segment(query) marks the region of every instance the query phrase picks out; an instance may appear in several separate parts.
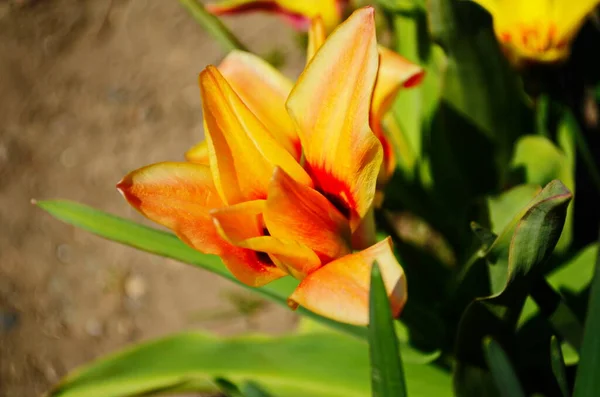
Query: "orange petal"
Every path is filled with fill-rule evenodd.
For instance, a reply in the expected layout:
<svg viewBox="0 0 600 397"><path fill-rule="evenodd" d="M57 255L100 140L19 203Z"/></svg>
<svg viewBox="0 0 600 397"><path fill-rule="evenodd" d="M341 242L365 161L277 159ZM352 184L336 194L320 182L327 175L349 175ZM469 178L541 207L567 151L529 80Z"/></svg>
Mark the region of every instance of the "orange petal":
<svg viewBox="0 0 600 397"><path fill-rule="evenodd" d="M381 117L389 110L400 88L409 88L418 85L423 79L425 73L422 67L409 61L397 53L382 46L378 46L380 62L371 105L371 111L374 116Z"/></svg>
<svg viewBox="0 0 600 397"><path fill-rule="evenodd" d="M326 30L324 25L323 20L320 16L316 16L318 17L313 18L308 32L307 60L307 64L311 61L314 56L326 40Z"/></svg>
<svg viewBox="0 0 600 397"><path fill-rule="evenodd" d="M298 242L287 239L281 239L270 236L268 231L263 224L262 215L265 205L264 200L255 200L211 211L214 223L220 235L227 241L235 246L252 250L258 252L258 256L265 263L278 266L284 273L289 273L298 279L321 266L321 262L316 254L306 246Z"/></svg>
<svg viewBox="0 0 600 397"><path fill-rule="evenodd" d="M125 176L116 186L130 204L148 218L171 229L187 244L202 252L219 255L234 276L244 283L253 286L263 285L286 274L274 266L260 261L255 252L233 246L222 238L215 228L209 211L223 204L213 184L209 167L190 163L175 163L167 162L144 167Z"/></svg>
<svg viewBox="0 0 600 397"><path fill-rule="evenodd" d="M231 245L229 250L221 256L222 261L228 269L238 280L247 285L255 287L259 287L269 283L286 275L286 273L273 264L266 256L253 250L243 248Z"/></svg>
<svg viewBox="0 0 600 397"><path fill-rule="evenodd" d="M292 88L292 82L261 58L249 53L241 51L232 51L223 61L218 68L233 89L273 136L296 160L300 160L301 152L300 140L295 130L293 123L286 111L285 102Z"/></svg>
<svg viewBox="0 0 600 397"><path fill-rule="evenodd" d="M351 213L351 228L355 229L373 201L377 176L382 162L382 146L369 127L369 107L378 65L373 8L366 7L356 11L331 34L301 75L287 102L288 111L296 123L304 151L307 167L318 189L328 197L343 203Z"/></svg>
<svg viewBox="0 0 600 397"><path fill-rule="evenodd" d="M405 304L407 297L406 279L403 270L392 252L391 238L387 239L360 252L346 256L328 264L306 277L300 284L288 300L289 306L294 309L300 305L318 314L341 322L358 325L368 325L369 313L369 301L370 275L372 265L376 260L380 267L394 317L398 316Z"/></svg>
<svg viewBox="0 0 600 397"><path fill-rule="evenodd" d="M271 235L280 239L295 241L310 248L320 257L322 262L326 263L350 252L350 230L348 221L323 195L311 188L297 183L282 170L278 167L274 173L270 187L264 214L265 223Z"/></svg>
<svg viewBox="0 0 600 397"><path fill-rule="evenodd" d="M210 164L217 191L228 205L245 201L266 198L269 181L275 166L280 166L297 181L308 185L312 183L309 177L292 155L281 146L235 92L215 67L209 66L200 75L200 84L202 97Z"/></svg>
<svg viewBox="0 0 600 397"><path fill-rule="evenodd" d="M262 214L264 207L264 200L255 200L217 209L211 211L213 222L220 236L226 241L244 254L241 258L239 254L231 256L224 255L223 261L237 278L251 285L263 284L288 274L276 266L266 252L243 242L263 236Z"/></svg>
<svg viewBox="0 0 600 397"><path fill-rule="evenodd" d="M403 88L413 87L421 82L424 76L424 70L418 65L414 64L398 54L382 46L379 46L380 63L372 99L370 121L372 130L381 142L383 149L383 163L379 178L378 184L381 186L385 185L393 173L396 165L394 150L384 132L382 124L383 118L393 103L399 90Z"/></svg>
<svg viewBox="0 0 600 397"><path fill-rule="evenodd" d="M223 204L214 187L209 167L188 163L165 162L144 167L130 173L123 178L117 185L118 189L132 206L146 217L172 230L185 242L194 248L206 253L221 255L223 249L224 241L218 236L209 215L211 209L219 207Z"/></svg>
<svg viewBox="0 0 600 397"><path fill-rule="evenodd" d="M209 158L208 145L206 139L194 146L185 153L185 157L187 161L191 162L196 164L209 165Z"/></svg>

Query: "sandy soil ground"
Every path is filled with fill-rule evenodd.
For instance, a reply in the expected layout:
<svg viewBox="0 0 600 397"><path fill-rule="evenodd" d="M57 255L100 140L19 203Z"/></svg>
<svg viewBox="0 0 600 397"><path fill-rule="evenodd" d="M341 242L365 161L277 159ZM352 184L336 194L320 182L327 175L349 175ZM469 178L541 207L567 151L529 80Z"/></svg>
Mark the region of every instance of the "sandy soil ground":
<svg viewBox="0 0 600 397"><path fill-rule="evenodd" d="M176 1L140 0L40 0L34 3L0 1L0 397L38 396L70 369L130 343L186 329L205 329L225 334L257 330L281 333L293 326L295 318L291 311L267 305L249 318L239 313L235 299L254 299L240 289L210 273L106 241L55 220L30 204L30 199L63 198L76 200L125 217L143 221L117 194L114 185L127 171L152 162L181 159L184 151L201 138L201 116L197 74L208 63L218 63L224 54ZM242 40L261 55L279 47L286 55L286 72L293 76L303 59L288 28L272 17L252 16L227 21Z"/></svg>

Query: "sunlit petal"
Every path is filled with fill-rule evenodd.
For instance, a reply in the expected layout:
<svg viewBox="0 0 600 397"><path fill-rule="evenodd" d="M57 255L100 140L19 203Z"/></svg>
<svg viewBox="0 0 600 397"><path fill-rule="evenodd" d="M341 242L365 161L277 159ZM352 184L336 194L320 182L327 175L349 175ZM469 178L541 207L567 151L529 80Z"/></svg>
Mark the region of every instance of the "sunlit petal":
<svg viewBox="0 0 600 397"><path fill-rule="evenodd" d="M308 185L312 183L309 177L292 155L281 146L235 92L215 67L210 66L200 74L200 84L202 97L210 164L217 191L228 205L244 201L266 198L267 189L273 169L278 165L299 182Z"/></svg>
<svg viewBox="0 0 600 397"><path fill-rule="evenodd" d="M209 156L208 145L206 140L204 140L194 146L185 153L185 157L187 161L191 162L196 164L209 165Z"/></svg>
<svg viewBox="0 0 600 397"><path fill-rule="evenodd" d="M239 51L232 51L223 61L218 68L222 74L242 100L264 125L273 136L296 160L300 160L301 152L300 141L293 124L285 108L285 102L292 88L292 82L261 58L250 53Z"/></svg>
<svg viewBox="0 0 600 397"><path fill-rule="evenodd" d="M351 213L351 226L354 230L374 200L376 182L382 160L381 144L369 127L369 107L378 66L378 57L372 8L366 7L355 12L331 34L301 75L287 102L288 111L296 123L306 159L306 166L313 178L316 188L330 199L334 198L345 205Z"/></svg>
<svg viewBox="0 0 600 397"><path fill-rule="evenodd" d="M216 191L209 168L207 166L188 163L164 162L144 167L127 174L117 185L118 189L132 206L146 217L174 231L183 241L202 252L220 255L223 251L225 242L218 236L209 215L210 210L224 205Z"/></svg>
<svg viewBox="0 0 600 397"><path fill-rule="evenodd" d="M308 31L308 36L307 57L306 62L309 63L320 48L326 40L326 31L325 27L322 17L318 16L312 19L310 27Z"/></svg>
<svg viewBox="0 0 600 397"><path fill-rule="evenodd" d="M368 325L369 313L369 302L370 274L372 265L376 260L380 267L385 285L390 301L392 312L395 317L399 315L406 302L407 294L406 280L403 270L397 261L393 253L389 238L373 246L355 254L345 256L324 266L306 277L300 284L288 300L290 307L295 308L299 305L323 316L342 322L358 325Z"/></svg>
<svg viewBox="0 0 600 397"><path fill-rule="evenodd" d="M321 266L321 262L317 255L309 248L297 241L277 238L270 235L263 222L264 200L257 200L238 204L232 206L211 211L214 223L221 237L233 245L255 251L263 263L280 268L283 272L288 273L297 278L302 278L307 274Z"/></svg>
<svg viewBox="0 0 600 397"><path fill-rule="evenodd" d="M379 68L373 94L371 107L372 115L379 119L389 110L400 88L409 88L419 84L422 80L424 76L424 71L422 67L409 61L397 53L382 46L378 47L380 59Z"/></svg>
<svg viewBox="0 0 600 397"><path fill-rule="evenodd" d="M268 196L264 215L265 223L271 235L281 239L295 241L308 247L319 255L320 259L325 263L350 252L350 230L348 221L323 195L311 188L297 183L282 170L278 168L274 173Z"/></svg>

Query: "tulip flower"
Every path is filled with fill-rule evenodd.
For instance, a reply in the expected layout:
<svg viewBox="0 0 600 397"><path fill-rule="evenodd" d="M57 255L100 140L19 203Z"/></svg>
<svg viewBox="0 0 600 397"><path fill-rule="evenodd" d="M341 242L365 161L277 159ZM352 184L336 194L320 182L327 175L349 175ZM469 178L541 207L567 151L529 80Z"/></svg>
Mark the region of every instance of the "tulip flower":
<svg viewBox="0 0 600 397"><path fill-rule="evenodd" d="M526 1L518 0L473 0L487 10L493 16L494 31L510 60L519 65L525 62L535 62L550 63L564 60L569 56L571 43L585 21L587 17L600 2L599 0L530 0Z"/></svg>
<svg viewBox="0 0 600 397"><path fill-rule="evenodd" d="M344 9L348 0L237 0L226 0L218 3L214 3L207 5L207 10L216 15L232 15L255 11L263 11L277 14L281 16L295 28L301 31L306 31L308 28L312 19L318 16L322 17L328 31L332 30L341 22Z"/></svg>
<svg viewBox="0 0 600 397"><path fill-rule="evenodd" d="M202 252L218 255L236 278L250 286L260 286L288 274L302 281L288 301L291 308L301 305L312 311L342 322L365 325L368 321L368 294L370 269L375 260L379 263L394 314L399 314L406 300L406 283L403 271L394 256L389 238L359 252L353 253L352 237L371 208L382 158L382 146L369 127L369 107L378 67L378 57L372 8L368 7L357 11L327 39L289 93L278 88L289 86L254 57L240 56L265 80L260 84L272 83L271 90L255 91L243 75L248 67L237 73L237 63L218 69L210 65L199 76L207 141L193 149L193 161L181 163L159 163L131 172L118 184L118 188L130 204L145 216L173 230L185 243ZM285 113L269 106L280 107L277 95L288 96ZM302 165L298 150L302 150Z"/></svg>

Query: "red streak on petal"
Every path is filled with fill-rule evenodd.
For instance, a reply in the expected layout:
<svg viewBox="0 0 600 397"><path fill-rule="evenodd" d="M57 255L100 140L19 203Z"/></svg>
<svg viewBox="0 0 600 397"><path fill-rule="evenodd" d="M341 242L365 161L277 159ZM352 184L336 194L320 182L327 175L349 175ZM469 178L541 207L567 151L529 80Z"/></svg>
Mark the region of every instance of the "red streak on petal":
<svg viewBox="0 0 600 397"><path fill-rule="evenodd" d="M312 167L307 163L306 165L307 171L311 176L315 184L315 189L325 196L340 212L344 216L349 219L357 214L356 207L356 203L353 199L349 186L344 182L340 180L324 169Z"/></svg>

